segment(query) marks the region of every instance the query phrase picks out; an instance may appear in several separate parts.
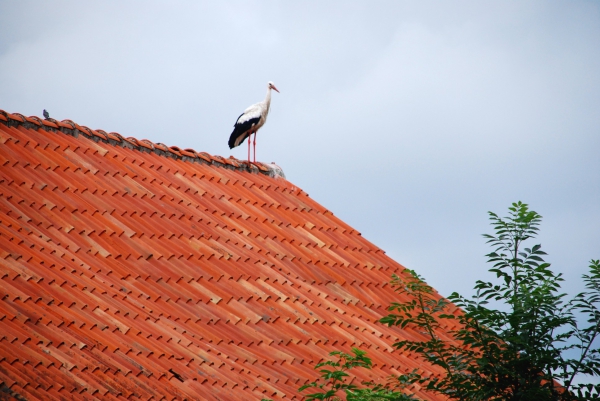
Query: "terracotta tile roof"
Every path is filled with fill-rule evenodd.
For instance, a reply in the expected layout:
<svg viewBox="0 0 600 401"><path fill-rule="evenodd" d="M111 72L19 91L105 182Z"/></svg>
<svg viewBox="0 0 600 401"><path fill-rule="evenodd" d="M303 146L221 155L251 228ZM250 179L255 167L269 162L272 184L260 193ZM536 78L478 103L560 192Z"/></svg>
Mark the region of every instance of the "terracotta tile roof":
<svg viewBox="0 0 600 401"><path fill-rule="evenodd" d="M388 283L393 273L401 273L404 268L284 177L275 166L263 164L249 172L245 162L90 129L69 121L45 120L0 112L0 392L30 399L185 399L251 400L264 397L299 399L298 387L316 377L313 367L333 350L360 346L373 358L374 370L364 372L364 379L383 381L388 374L430 368L390 347L398 339L420 337L419 333L388 328L377 323L390 303L399 298ZM418 392L426 400L434 397Z"/></svg>

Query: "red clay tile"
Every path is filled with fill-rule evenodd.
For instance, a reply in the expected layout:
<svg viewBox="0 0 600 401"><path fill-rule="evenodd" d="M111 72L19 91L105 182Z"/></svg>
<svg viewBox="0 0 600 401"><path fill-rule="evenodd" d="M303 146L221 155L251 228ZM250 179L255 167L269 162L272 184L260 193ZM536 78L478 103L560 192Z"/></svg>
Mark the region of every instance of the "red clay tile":
<svg viewBox="0 0 600 401"><path fill-rule="evenodd" d="M31 398L62 399L172 398L245 400L263 397L300 399L297 388L315 378L314 364L328 357L329 351L359 346L367 350L374 363L373 371L361 373L361 378L380 381L393 372L406 372L415 368L434 373L439 371L407 355L394 352L390 345L402 338L422 338L420 333L382 326L377 321L387 314L386 307L399 297L388 283L392 273L400 274L404 268L287 180L272 173L266 163L249 169L245 161L222 157L87 128L68 120L61 122L0 112L0 335L0 382L16 394ZM417 388L419 397L437 399Z"/></svg>

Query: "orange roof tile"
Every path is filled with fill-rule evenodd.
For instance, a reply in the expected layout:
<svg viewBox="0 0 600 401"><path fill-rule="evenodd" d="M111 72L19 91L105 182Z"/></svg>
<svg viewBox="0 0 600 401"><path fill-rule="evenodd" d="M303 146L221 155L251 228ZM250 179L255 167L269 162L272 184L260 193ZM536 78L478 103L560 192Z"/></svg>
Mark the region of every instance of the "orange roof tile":
<svg viewBox="0 0 600 401"><path fill-rule="evenodd" d="M317 377L312 367L335 349L366 348L375 365L372 371L359 372L359 379L384 381L387 375L417 368L432 370L410 355L397 353L390 344L403 338L419 338L419 333L383 326L377 321L387 314L386 307L399 297L388 283L392 274L405 269L286 179L274 165L249 166L245 162L90 129L69 121L44 120L0 111L0 390L15 397L58 399L176 398L245 400L266 397L300 399L297 388ZM436 399L432 394L417 392L423 399Z"/></svg>

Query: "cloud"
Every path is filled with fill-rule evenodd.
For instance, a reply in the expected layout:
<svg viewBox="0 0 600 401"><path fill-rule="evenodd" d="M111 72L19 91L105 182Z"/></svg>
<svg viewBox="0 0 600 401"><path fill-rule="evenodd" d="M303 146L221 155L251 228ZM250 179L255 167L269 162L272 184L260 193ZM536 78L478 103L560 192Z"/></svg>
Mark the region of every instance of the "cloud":
<svg viewBox="0 0 600 401"><path fill-rule="evenodd" d="M73 1L35 2L0 2L0 109L38 116L45 107L57 119L71 119L82 125L225 156L245 157L245 147L228 150L226 143L236 117L249 105L263 99L267 81L273 80L282 92L273 96L271 116L258 137L258 159L281 164L288 178L406 266L417 269L444 295L456 290L468 294L475 279L485 277L485 245L479 234L489 231L486 213L489 209L502 214L511 201L524 200L545 217L541 239L556 266L576 284L589 259L597 256L600 239L600 162L598 158L600 118L600 6L594 2L559 3L399 2L228 2L150 1L85 3Z"/></svg>

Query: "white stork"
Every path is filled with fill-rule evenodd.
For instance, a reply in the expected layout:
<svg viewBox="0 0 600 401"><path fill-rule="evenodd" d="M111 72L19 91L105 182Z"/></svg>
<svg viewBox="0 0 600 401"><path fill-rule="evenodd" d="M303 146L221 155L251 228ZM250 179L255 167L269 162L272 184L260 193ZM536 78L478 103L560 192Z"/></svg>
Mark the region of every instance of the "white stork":
<svg viewBox="0 0 600 401"><path fill-rule="evenodd" d="M243 141L254 133L254 164L256 161L256 133L266 122L271 100L271 88L279 93L273 82L268 82L267 87L266 99L249 107L240 115L234 125L234 129L230 136L228 144L231 149L240 145ZM251 137L248 140L248 162L250 165L250 151Z"/></svg>

